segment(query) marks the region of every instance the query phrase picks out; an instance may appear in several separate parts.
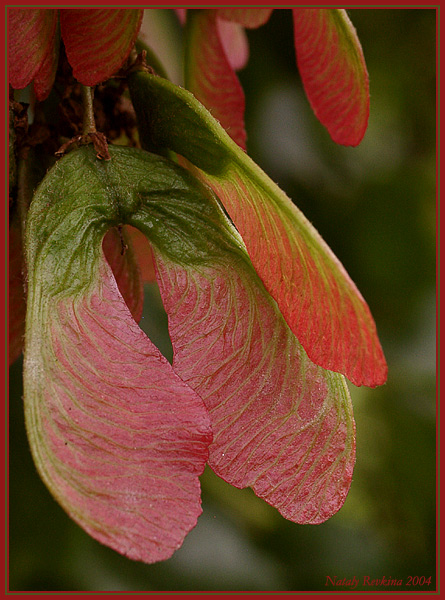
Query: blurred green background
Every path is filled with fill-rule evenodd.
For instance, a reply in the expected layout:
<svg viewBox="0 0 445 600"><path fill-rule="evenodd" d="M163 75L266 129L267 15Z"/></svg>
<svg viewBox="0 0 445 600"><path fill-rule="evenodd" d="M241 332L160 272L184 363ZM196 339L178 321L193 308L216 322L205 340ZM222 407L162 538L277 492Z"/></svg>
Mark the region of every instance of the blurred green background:
<svg viewBox="0 0 445 600"><path fill-rule="evenodd" d="M312 527L288 522L249 490L238 490L224 483L209 470L202 477L203 514L181 548L170 560L154 565L136 564L94 541L65 515L36 475L25 437L21 396L21 359L10 369L10 475L9 566L11 590L120 591L202 590L259 591L332 591L326 576L360 580L359 591L434 591L436 584L436 123L436 11L432 9L353 9L348 11L362 44L370 76L371 112L367 134L359 148L337 147L315 118L304 95L295 62L290 9L276 9L267 25L248 33L251 51L249 65L239 75L246 92L246 117L249 153L310 219L346 267L372 309L389 366L388 384L374 390L350 386L357 424L357 460L351 489L344 507L326 523ZM155 287L147 286L147 309L143 325L161 345L169 346L163 330L164 320ZM163 52L175 52L181 34L172 16L161 11L150 11L147 43L158 46L150 23L161 23L169 31ZM363 577L403 580L403 587L381 588L363 587ZM430 585L405 587L409 576L431 578Z"/></svg>

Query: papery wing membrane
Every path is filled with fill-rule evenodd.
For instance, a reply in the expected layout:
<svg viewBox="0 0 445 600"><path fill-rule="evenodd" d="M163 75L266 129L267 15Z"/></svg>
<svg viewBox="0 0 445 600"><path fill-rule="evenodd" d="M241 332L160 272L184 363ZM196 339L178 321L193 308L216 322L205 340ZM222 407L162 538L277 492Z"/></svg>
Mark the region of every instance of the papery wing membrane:
<svg viewBox="0 0 445 600"><path fill-rule="evenodd" d="M251 486L259 496L278 508L285 517L300 523L320 523L334 514L343 504L350 485L355 457L354 424L348 390L343 376L315 366L309 359L256 274L239 237L204 187L199 197L182 195L180 202L175 195L158 205L152 194L144 194L141 208L132 218L132 224L141 228L151 239L154 250L158 282L169 321L169 329L174 352L173 369L203 399L210 414L214 439L210 449L209 463L218 475L237 487Z"/></svg>
<svg viewBox="0 0 445 600"><path fill-rule="evenodd" d="M190 169L215 191L242 237L254 267L269 292L276 301L287 322L312 361L327 369L340 372L357 385L378 386L386 381L387 366L369 307L339 261L312 225L286 195L231 139L205 108L188 92L167 81L144 72L134 72L129 79L130 92L138 117L142 141L148 147L167 147L182 155L197 169Z"/></svg>
<svg viewBox="0 0 445 600"><path fill-rule="evenodd" d="M200 398L176 375L167 361L138 327L120 293L114 277L102 251L102 238L109 227L117 222L116 203L120 197L123 212L133 202L128 182L137 180L143 168L151 185L151 163L146 154L138 169L132 170L132 150L110 148L112 161L98 161L92 148L82 148L61 159L45 178L36 192L27 220L28 302L24 370L25 408L28 436L36 465L48 488L73 519L97 540L134 559L151 562L168 558L180 545L201 512L199 477L206 463L211 435L207 412Z"/></svg>

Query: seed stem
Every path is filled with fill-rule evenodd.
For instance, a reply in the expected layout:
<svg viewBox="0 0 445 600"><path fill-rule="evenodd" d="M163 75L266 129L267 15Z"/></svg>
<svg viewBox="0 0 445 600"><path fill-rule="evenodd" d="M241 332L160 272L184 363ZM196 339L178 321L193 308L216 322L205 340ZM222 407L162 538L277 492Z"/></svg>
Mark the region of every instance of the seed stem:
<svg viewBox="0 0 445 600"><path fill-rule="evenodd" d="M96 132L96 128L95 123L93 107L93 97L94 93L93 88L86 86L82 86L83 115L83 135L87 135Z"/></svg>

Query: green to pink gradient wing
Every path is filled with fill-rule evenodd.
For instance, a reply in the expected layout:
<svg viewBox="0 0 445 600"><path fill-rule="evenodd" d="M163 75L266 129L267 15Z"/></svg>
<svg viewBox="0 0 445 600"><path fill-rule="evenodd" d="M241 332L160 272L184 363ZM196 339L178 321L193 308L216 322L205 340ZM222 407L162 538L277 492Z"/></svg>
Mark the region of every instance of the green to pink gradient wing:
<svg viewBox="0 0 445 600"><path fill-rule="evenodd" d="M119 290L136 322L141 319L143 306L143 282L137 261L128 235L124 230L122 239L114 227L104 237L103 245L105 256L113 271ZM12 223L9 230L9 262L8 267L9 271L8 300L9 305L8 316L8 342L9 350L8 358L10 366L22 354L25 326L26 304L22 268L23 270L23 257L21 236L18 224ZM144 280L153 281L149 271ZM127 250L122 255L122 242Z"/></svg>
<svg viewBox="0 0 445 600"><path fill-rule="evenodd" d="M234 70L244 67L248 59L248 44L243 27L257 28L268 20L273 9L212 9L198 11L188 11L187 15L185 49L185 85L221 124L230 136L242 149L246 150L246 134L244 122L245 99L243 90Z"/></svg>
<svg viewBox="0 0 445 600"><path fill-rule="evenodd" d="M23 89L36 78L35 86L36 96L38 100L46 99L54 80L57 62L56 36L57 20L57 9L8 8L8 59L9 83L15 89Z"/></svg>
<svg viewBox="0 0 445 600"><path fill-rule="evenodd" d="M313 362L327 369L342 373L357 385L375 386L386 382L387 367L369 308L344 268L318 233L294 204L230 138L215 119L189 92L149 73L139 71L131 74L129 81L130 92L138 119L142 143L151 148L170 148L196 166L195 171L217 194L242 237L253 265L268 291L276 301L286 321Z"/></svg>
<svg viewBox="0 0 445 600"><path fill-rule="evenodd" d="M294 8L293 13L295 45L298 67L307 96L316 116L326 128L334 141L340 144L355 146L360 143L366 131L369 114L369 86L368 75L362 49L355 30L345 10L337 9Z"/></svg>
<svg viewBox="0 0 445 600"><path fill-rule="evenodd" d="M236 143L242 148L246 149L246 133L244 125L244 119L245 101L243 89L230 63L222 42L218 25L216 10L205 10L188 16L186 28L185 57L185 85L213 115Z"/></svg>
<svg viewBox="0 0 445 600"><path fill-rule="evenodd" d="M180 201L174 192L160 203L155 192L140 190L140 207L130 219L131 224L141 229L150 239L154 251L158 282L169 321L169 329L174 351L173 367L183 380L201 396L209 412L214 437L210 449L209 464L219 476L237 487L251 486L256 494L278 509L284 517L299 523L321 523L333 515L344 503L351 481L355 457L354 421L345 377L316 366L310 361L254 270L240 238L209 191L203 188L190 195L182 194Z"/></svg>
<svg viewBox="0 0 445 600"><path fill-rule="evenodd" d="M83 84L89 86L94 86L106 80L116 73L122 66L127 58L136 40L142 21L143 9L60 9L61 33L65 46L68 59L73 69L74 77Z"/></svg>
<svg viewBox="0 0 445 600"><path fill-rule="evenodd" d="M138 181L146 190L161 185L161 193L175 185L167 168L160 173L148 154L110 146L111 161L99 161L91 147L84 147L63 157L44 178L35 195L28 216L27 235L28 299L24 367L24 394L27 431L35 463L42 478L53 495L75 521L96 539L128 557L149 563L168 558L179 547L201 512L199 479L207 459L211 434L207 412L200 398L175 374L170 365L135 323L120 293L102 249L102 238L110 227L120 224L139 203Z"/></svg>

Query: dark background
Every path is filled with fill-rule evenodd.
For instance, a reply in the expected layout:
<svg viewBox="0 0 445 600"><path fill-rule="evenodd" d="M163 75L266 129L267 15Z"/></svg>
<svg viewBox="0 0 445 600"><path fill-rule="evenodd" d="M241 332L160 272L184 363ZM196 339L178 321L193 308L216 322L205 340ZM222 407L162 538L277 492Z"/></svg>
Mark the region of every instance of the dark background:
<svg viewBox="0 0 445 600"><path fill-rule="evenodd" d="M247 95L248 152L297 204L337 254L371 307L389 366L388 384L375 390L350 386L357 427L357 460L351 490L343 508L325 524L307 527L288 522L249 490L236 490L207 470L202 478L203 514L179 551L169 560L152 566L133 562L94 541L65 515L36 475L26 441L21 396L21 359L10 369L10 520L9 571L11 590L120 591L196 590L287 591L331 591L326 579L359 579L359 591L431 591L435 589L436 511L435 417L436 370L436 11L432 9L353 9L349 12L362 44L370 76L371 112L367 134L359 148L337 147L315 118L303 93L295 61L290 10L276 9L267 25L248 33L251 50L249 66L239 74ZM174 22L167 18L166 64L180 36ZM365 576L372 580L384 577L404 582L402 587L362 587ZM168 342L162 334L163 317L159 310L159 321L145 325L161 346ZM147 285L146 323L157 305L156 289ZM431 584L406 587L409 576L431 578Z"/></svg>

